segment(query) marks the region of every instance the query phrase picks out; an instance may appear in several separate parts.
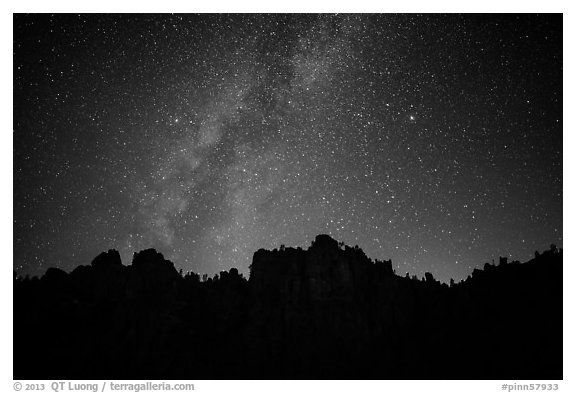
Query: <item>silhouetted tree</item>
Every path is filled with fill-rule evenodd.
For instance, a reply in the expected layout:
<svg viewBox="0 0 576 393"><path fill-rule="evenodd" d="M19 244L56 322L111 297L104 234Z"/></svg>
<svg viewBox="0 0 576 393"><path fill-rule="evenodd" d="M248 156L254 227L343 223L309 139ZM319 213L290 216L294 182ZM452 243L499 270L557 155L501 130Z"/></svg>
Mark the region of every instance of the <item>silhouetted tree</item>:
<svg viewBox="0 0 576 393"><path fill-rule="evenodd" d="M556 245L555 244L551 244L550 247L550 251L553 253L557 253L558 250Z"/></svg>

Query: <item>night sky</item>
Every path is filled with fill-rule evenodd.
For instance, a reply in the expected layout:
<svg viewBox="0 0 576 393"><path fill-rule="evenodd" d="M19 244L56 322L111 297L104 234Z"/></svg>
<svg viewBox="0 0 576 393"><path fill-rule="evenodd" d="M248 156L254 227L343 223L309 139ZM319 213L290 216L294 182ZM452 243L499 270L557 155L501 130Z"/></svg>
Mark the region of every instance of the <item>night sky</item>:
<svg viewBox="0 0 576 393"><path fill-rule="evenodd" d="M562 246L562 17L557 15L306 15L14 15L14 191L14 268L19 274L39 275L53 266L69 271L111 248L120 250L124 264L130 264L133 251L154 247L185 271L213 274L236 266L245 275L257 248L308 247L316 234L327 233L351 246L359 245L371 259L392 259L398 275L432 273L441 280L465 278L474 268L503 255L524 261L553 243Z"/></svg>

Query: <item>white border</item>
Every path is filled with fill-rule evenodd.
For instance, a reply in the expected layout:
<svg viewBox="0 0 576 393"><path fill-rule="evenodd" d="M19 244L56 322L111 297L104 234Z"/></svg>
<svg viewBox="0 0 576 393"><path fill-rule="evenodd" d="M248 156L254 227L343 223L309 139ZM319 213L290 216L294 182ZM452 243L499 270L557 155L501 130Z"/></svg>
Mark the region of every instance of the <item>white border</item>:
<svg viewBox="0 0 576 393"><path fill-rule="evenodd" d="M13 337L12 325L13 209L12 113L12 54L12 12L71 12L75 13L106 12L288 12L375 12L384 13L407 12L564 12L564 113L570 113L574 100L570 98L574 88L574 58L573 54L574 40L574 9L569 1L517 1L487 0L470 2L462 1L396 1L385 3L378 1L330 1L312 2L305 0L292 0L288 2L204 1L134 1L100 0L96 2L64 1L12 1L2 3L1 24L2 60L2 121L5 129L0 133L1 159L1 179L8 184L1 195L2 203L1 239L5 257L0 298L5 322L0 324L2 331L2 349L0 369L2 391L13 391L12 369ZM349 392L355 390L370 392L396 391L449 392L501 392L502 381L282 381L194 381L197 391L208 392L215 391L286 392L328 389L335 392ZM559 381L561 391L575 391L574 374L574 335L576 331L573 300L576 275L574 271L574 252L570 245L574 238L572 226L564 225L563 233L565 258L564 269L564 381ZM573 154L563 154L564 188L564 224L574 223L574 204L569 202L576 201L576 196L572 174L576 168ZM574 122L569 114L563 118L565 152L570 152L574 144L574 134L565 130L574 130Z"/></svg>

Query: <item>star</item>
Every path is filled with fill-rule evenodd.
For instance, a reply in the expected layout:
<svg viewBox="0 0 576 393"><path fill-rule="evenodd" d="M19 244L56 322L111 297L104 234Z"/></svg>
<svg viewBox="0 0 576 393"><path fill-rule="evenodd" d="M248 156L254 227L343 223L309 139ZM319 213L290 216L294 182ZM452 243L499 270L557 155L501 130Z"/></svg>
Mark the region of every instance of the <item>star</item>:
<svg viewBox="0 0 576 393"><path fill-rule="evenodd" d="M91 260L103 250L117 248L128 265L134 252L154 246L182 270L212 275L235 266L247 276L253 253L260 248L307 247L316 235L325 233L350 246L359 245L372 259L391 259L411 275L429 270L441 281L465 278L474 268L499 255L511 254L520 261L553 243L562 246L562 15L522 15L510 19L495 15L257 15L14 15L14 22L14 268L20 274L39 275L54 264L68 271Z"/></svg>

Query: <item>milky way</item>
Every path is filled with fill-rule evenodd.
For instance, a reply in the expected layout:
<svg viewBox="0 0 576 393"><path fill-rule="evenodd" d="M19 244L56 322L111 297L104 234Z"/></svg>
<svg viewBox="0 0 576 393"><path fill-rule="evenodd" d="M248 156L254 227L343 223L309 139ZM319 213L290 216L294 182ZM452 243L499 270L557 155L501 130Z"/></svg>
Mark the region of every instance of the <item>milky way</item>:
<svg viewBox="0 0 576 393"><path fill-rule="evenodd" d="M254 252L260 248L276 248L282 245L307 247L316 234L326 233L349 245L359 245L370 258L392 259L398 274L431 272L441 280L465 278L473 269L504 254L523 261L552 244L562 245L562 17L553 15L492 16L344 15L15 15L14 20L14 269L21 274L41 274L51 265L69 271L107 249L118 248L126 265L135 251L153 246L185 271L213 274L235 266L246 275Z"/></svg>

